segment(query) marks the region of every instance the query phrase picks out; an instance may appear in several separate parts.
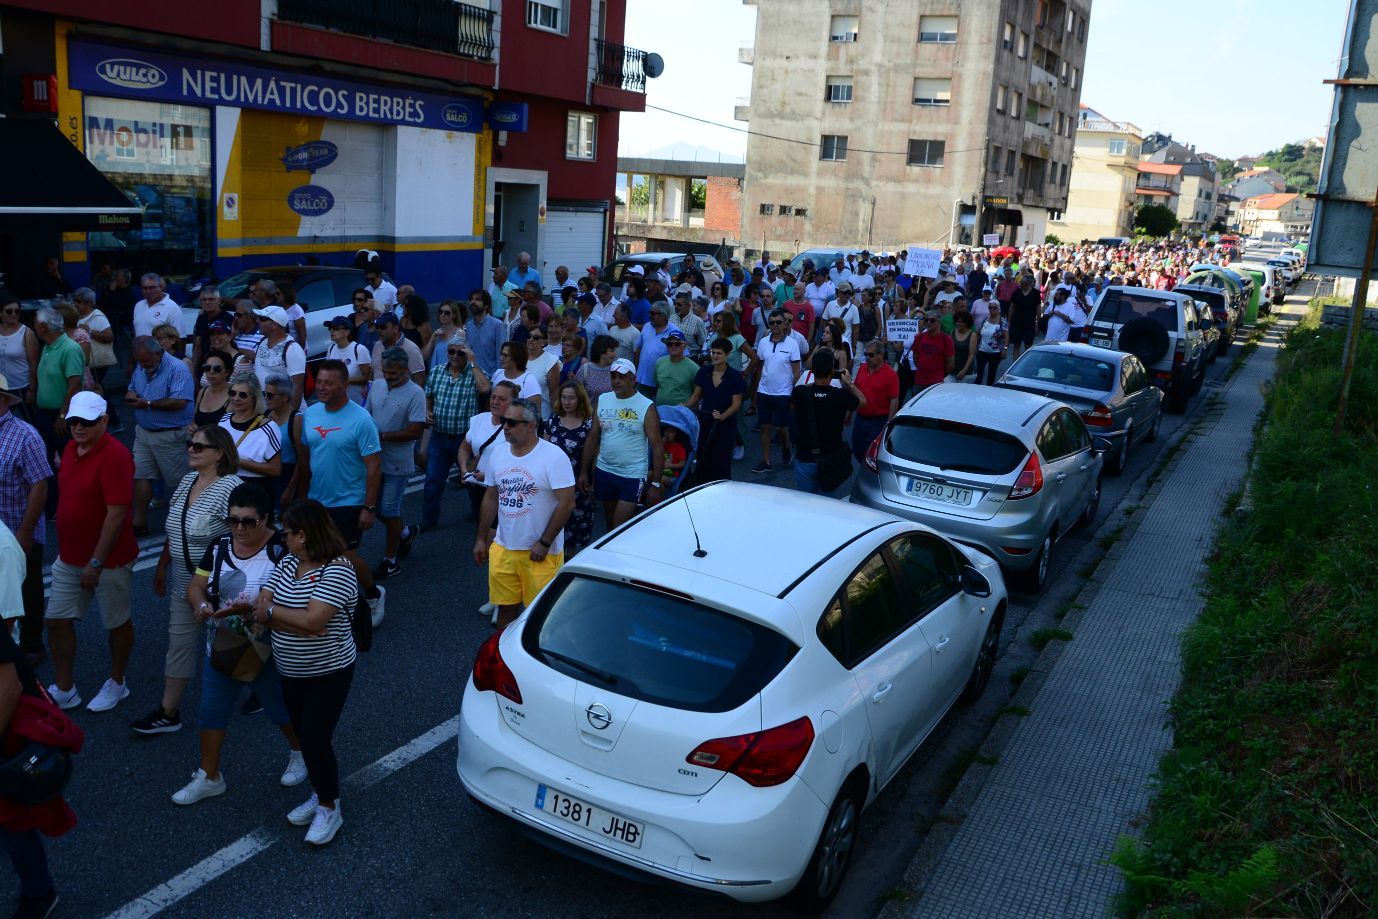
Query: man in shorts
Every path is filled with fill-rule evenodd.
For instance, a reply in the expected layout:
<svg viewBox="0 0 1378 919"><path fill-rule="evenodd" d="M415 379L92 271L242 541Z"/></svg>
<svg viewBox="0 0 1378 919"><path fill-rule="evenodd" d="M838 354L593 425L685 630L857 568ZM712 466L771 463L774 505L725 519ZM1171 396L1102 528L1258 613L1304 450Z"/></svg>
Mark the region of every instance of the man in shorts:
<svg viewBox="0 0 1378 919"><path fill-rule="evenodd" d="M380 514L386 527L385 557L373 571L373 577L378 580L389 578L401 572L399 560L409 554L418 530L408 526L402 517L402 504L411 475L415 471L414 446L424 431L427 416L425 392L410 377L408 354L399 348L390 348L381 352L383 379L370 383L368 409L377 427L382 445L382 481Z"/></svg>
<svg viewBox="0 0 1378 919"><path fill-rule="evenodd" d="M131 373L124 403L132 409L136 426L133 450L135 469L134 499L131 523L136 536L146 535L148 510L153 493L153 480L161 480L169 496L189 470L185 443L187 426L194 420L195 385L191 374L182 361L163 350L158 341L150 336L139 336L133 340L132 353L135 366Z"/></svg>
<svg viewBox="0 0 1378 919"><path fill-rule="evenodd" d="M110 647L110 676L86 708L93 712L109 711L129 695L124 678L135 636L131 616L132 569L140 551L130 525L129 512L133 496L134 461L128 449L107 432L108 410L105 400L94 392L79 392L72 397L65 416L72 439L66 446L58 472L59 494L57 513L58 557L53 561L51 590L46 617L49 646L55 673L55 684L48 688L53 699L63 710L77 707L83 702L73 680L77 637L74 623L84 617L93 595L98 602Z"/></svg>
<svg viewBox="0 0 1378 919"><path fill-rule="evenodd" d="M637 367L628 359L617 359L610 366L611 392L601 394L595 407L596 417L584 449L579 482L581 492L592 489L595 499L603 503L606 525L610 530L631 518L639 502L651 506L660 500L664 459L658 416L653 401L638 391L636 383Z"/></svg>
<svg viewBox="0 0 1378 919"><path fill-rule="evenodd" d="M550 581L563 563L563 529L574 507L575 478L569 461L563 450L539 436L539 414L531 402L518 398L508 406L503 417L504 437L491 446L492 456L485 459L485 492L473 553L476 564L488 564L490 600L497 606L496 627L501 628L512 622ZM496 535L490 547L486 534L496 519Z"/></svg>
<svg viewBox="0 0 1378 919"><path fill-rule="evenodd" d="M346 553L358 577L361 592L369 605L374 626L380 624L384 616L385 592L375 584L371 571L357 553L363 531L372 527L379 512L377 505L382 483L381 445L377 427L368 411L348 398L348 369L340 360L322 360L317 370L315 393L319 401L304 410L301 444L293 492L318 501L326 507L349 548Z"/></svg>
<svg viewBox="0 0 1378 919"><path fill-rule="evenodd" d="M761 369L756 401L761 434L762 458L750 471L757 475L774 472L774 467L770 461L772 439L777 430L783 438L782 453L784 465L789 466L793 459L789 436L792 420L791 397L795 383L799 376L802 355L799 346L790 334L792 330L789 316L782 310L775 310L768 319L769 335L757 342L756 353Z"/></svg>

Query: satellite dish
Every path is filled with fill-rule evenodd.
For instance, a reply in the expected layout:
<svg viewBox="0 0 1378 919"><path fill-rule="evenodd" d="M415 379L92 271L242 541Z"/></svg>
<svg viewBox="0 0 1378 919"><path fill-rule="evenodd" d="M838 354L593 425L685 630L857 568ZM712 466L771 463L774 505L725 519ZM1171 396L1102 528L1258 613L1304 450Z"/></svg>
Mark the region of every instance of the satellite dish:
<svg viewBox="0 0 1378 919"><path fill-rule="evenodd" d="M661 56L655 53L647 53L643 59L643 71L646 77L651 78L656 78L664 72L664 62Z"/></svg>

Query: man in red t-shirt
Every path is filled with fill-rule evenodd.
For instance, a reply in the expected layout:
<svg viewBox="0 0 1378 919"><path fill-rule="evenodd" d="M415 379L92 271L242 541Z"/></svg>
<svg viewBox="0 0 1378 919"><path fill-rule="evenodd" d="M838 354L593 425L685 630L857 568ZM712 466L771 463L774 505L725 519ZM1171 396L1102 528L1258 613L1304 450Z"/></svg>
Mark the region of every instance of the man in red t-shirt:
<svg viewBox="0 0 1378 919"><path fill-rule="evenodd" d="M815 310L813 304L805 296L806 285L797 282L793 286L793 298L781 306L789 313L793 330L804 336L807 341L812 342L815 319Z"/></svg>
<svg viewBox="0 0 1378 919"><path fill-rule="evenodd" d="M955 348L951 337L941 330L941 312L931 309L925 316L925 326L911 342L909 350L909 362L914 371L914 386L916 391L944 381L945 376L953 372Z"/></svg>
<svg viewBox="0 0 1378 919"><path fill-rule="evenodd" d="M852 451L858 462L863 462L870 445L898 409L899 383L898 374L885 362L885 344L879 341L870 341L864 345L864 361L855 372L855 385L865 398L864 404L858 410L853 422L851 441Z"/></svg>
<svg viewBox="0 0 1378 919"><path fill-rule="evenodd" d="M129 695L124 676L135 636L130 616L132 569L140 551L128 515L133 495L134 462L129 449L107 433L108 417L105 399L91 391L73 394L66 415L72 439L66 446L58 473L59 495L57 511L58 555L52 565L52 585L46 617L49 645L55 670L55 684L48 689L53 699L63 710L80 706L82 699L73 682L76 647L75 622L83 617L93 595L99 602L103 623L108 632L111 659L110 676L87 708L94 712L109 711Z"/></svg>

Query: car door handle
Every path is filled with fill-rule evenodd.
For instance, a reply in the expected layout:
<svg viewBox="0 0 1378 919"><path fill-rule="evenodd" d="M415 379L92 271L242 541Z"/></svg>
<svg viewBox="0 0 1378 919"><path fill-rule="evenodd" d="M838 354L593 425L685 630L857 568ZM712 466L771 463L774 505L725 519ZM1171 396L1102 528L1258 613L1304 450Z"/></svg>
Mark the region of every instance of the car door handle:
<svg viewBox="0 0 1378 919"><path fill-rule="evenodd" d="M1064 481L1067 477L1067 473L1058 473L1054 478L1055 482L1060 482Z"/></svg>
<svg viewBox="0 0 1378 919"><path fill-rule="evenodd" d="M951 641L950 636L944 636L934 644L934 649L935 653L941 653L950 642Z"/></svg>
<svg viewBox="0 0 1378 919"><path fill-rule="evenodd" d="M893 688L893 683L887 682L882 684L878 688L873 694L871 698L873 703L882 703Z"/></svg>
<svg viewBox="0 0 1378 919"><path fill-rule="evenodd" d="M1090 468L1092 464L1088 462L1089 463L1082 464L1079 468L1082 472Z"/></svg>

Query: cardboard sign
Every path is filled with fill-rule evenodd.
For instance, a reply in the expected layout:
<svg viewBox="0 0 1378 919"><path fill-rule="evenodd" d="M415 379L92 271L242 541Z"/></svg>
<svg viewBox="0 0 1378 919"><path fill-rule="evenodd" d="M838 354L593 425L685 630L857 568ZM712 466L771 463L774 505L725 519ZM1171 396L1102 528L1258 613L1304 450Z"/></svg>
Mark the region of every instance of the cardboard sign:
<svg viewBox="0 0 1378 919"><path fill-rule="evenodd" d="M943 253L939 250L909 247L903 271L911 276L920 277L936 278Z"/></svg>
<svg viewBox="0 0 1378 919"><path fill-rule="evenodd" d="M919 333L921 321L917 319L887 319L886 324L886 333L888 341L908 344Z"/></svg>
<svg viewBox="0 0 1378 919"><path fill-rule="evenodd" d="M1001 243L1000 234L996 233L982 235L982 246L989 247L997 246Z"/></svg>

